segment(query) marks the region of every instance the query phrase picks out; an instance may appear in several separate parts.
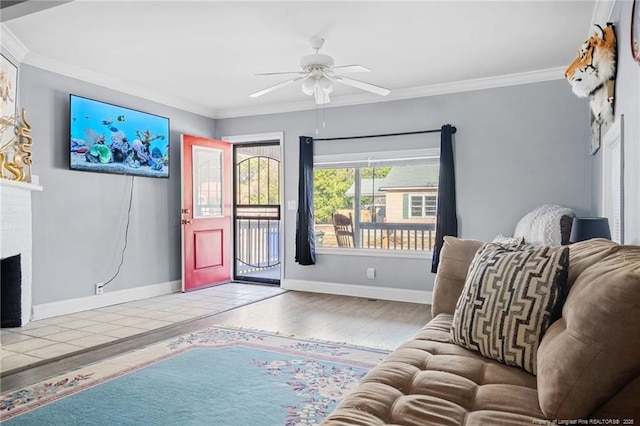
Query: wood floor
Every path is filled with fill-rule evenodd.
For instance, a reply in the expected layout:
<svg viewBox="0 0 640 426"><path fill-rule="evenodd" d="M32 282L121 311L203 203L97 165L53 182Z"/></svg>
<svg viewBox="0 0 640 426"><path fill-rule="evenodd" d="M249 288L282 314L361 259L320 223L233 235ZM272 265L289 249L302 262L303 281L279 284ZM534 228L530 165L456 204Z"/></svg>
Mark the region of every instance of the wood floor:
<svg viewBox="0 0 640 426"><path fill-rule="evenodd" d="M213 325L238 327L268 331L301 338L310 338L392 350L411 337L431 319L429 305L387 301L312 293L291 291L222 313L193 321L186 322L155 332L117 342L112 345L3 377L0 387L2 393L24 387L45 379L118 354Z"/></svg>

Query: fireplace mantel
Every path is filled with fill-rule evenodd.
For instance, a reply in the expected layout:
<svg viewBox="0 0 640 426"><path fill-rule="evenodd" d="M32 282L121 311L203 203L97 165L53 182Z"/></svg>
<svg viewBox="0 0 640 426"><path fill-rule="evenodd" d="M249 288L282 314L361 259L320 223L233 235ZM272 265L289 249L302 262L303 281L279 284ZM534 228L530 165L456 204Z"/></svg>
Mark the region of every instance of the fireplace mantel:
<svg viewBox="0 0 640 426"><path fill-rule="evenodd" d="M43 187L39 185L33 183L29 183L0 178L0 187L4 186L31 191L42 191Z"/></svg>

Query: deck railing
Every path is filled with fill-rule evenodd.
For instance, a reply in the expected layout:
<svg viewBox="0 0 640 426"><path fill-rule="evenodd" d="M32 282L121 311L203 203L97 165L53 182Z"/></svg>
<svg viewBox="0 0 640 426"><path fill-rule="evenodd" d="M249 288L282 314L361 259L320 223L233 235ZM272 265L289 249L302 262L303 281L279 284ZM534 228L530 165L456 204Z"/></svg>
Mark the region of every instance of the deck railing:
<svg viewBox="0 0 640 426"><path fill-rule="evenodd" d="M271 267L275 267L280 264L279 241L280 224L278 220L245 219L241 219L237 221L236 231L237 233L236 258L238 273L246 273Z"/></svg>
<svg viewBox="0 0 640 426"><path fill-rule="evenodd" d="M379 223L361 222L355 232L359 234L360 248L384 249L391 250L405 250L428 251L432 249L434 243L435 229L435 224L413 223Z"/></svg>
<svg viewBox="0 0 640 426"><path fill-rule="evenodd" d="M415 223L380 223L362 222L356 225L354 238L356 247L359 248L384 250L425 251L431 251L435 241L435 224ZM337 248L338 246L333 226L328 224L316 224L316 247Z"/></svg>
<svg viewBox="0 0 640 426"><path fill-rule="evenodd" d="M254 220L238 220L236 229L238 233L237 237L236 256L237 267L240 274L247 273L272 267L276 267L280 264L279 241L280 226L279 221L269 220ZM356 235L360 248L413 251L430 251L433 247L435 235L435 224L403 223L379 223L361 222L356 230ZM316 242L318 247L337 247L336 243L322 231L322 243L316 234Z"/></svg>

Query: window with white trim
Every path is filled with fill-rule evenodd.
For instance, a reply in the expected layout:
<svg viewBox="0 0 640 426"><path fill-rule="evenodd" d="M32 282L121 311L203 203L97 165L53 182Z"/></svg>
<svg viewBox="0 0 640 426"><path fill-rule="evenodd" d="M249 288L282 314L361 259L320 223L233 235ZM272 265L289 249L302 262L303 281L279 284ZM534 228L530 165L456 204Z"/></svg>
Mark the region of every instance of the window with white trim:
<svg viewBox="0 0 640 426"><path fill-rule="evenodd" d="M316 247L323 249L348 248L353 249L392 250L403 253L422 251L431 251L434 243L439 169L439 149L414 149L413 150L325 155L314 155L314 200Z"/></svg>

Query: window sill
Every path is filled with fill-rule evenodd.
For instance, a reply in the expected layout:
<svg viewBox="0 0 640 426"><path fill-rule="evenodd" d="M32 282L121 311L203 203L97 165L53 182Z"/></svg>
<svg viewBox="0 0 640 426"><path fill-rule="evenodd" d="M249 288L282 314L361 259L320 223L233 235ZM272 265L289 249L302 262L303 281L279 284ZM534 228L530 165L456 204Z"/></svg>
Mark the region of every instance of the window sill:
<svg viewBox="0 0 640 426"><path fill-rule="evenodd" d="M395 258L418 259L432 259L433 251L424 251L392 250L368 249L344 248L316 248L316 254L325 255L341 255L371 257L382 257L387 258L391 257Z"/></svg>

